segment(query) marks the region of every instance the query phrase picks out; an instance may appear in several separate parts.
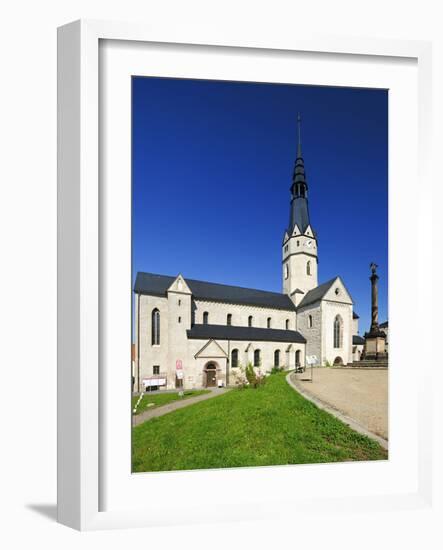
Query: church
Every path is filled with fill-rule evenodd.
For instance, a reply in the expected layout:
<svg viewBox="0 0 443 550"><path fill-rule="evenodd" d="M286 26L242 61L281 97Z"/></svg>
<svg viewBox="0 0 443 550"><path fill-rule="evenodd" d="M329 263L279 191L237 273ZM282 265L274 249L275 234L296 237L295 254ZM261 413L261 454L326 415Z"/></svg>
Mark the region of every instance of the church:
<svg viewBox="0 0 443 550"><path fill-rule="evenodd" d="M298 139L297 152L290 193L290 207L289 224L284 233L282 245L282 293L240 287L190 279L181 274L171 276L138 272L134 286L135 300L135 341L133 363L134 391L181 388L186 389L232 385L240 368L251 363L263 372L269 372L274 367L290 370L306 366L306 356L316 355L319 364L346 365L359 360L365 340L358 334L358 316L354 311L352 298L340 275L324 283L318 284L318 242L316 232L310 221L308 202L308 188L300 136L300 117L298 117Z"/></svg>

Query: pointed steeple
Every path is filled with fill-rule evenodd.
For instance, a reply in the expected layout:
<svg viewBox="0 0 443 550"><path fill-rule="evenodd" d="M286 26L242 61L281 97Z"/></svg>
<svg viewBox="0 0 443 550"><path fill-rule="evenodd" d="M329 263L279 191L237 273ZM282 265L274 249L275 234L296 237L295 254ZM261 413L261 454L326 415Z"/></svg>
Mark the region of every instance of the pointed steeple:
<svg viewBox="0 0 443 550"><path fill-rule="evenodd" d="M297 120L298 139L297 148L297 155L294 168L291 189L290 187L291 196L290 221L288 231L290 236L296 224L302 233L303 233L310 224L307 197L308 185L307 185L304 161L302 156L301 139L301 118L300 113L298 113Z"/></svg>
<svg viewBox="0 0 443 550"><path fill-rule="evenodd" d="M297 154L297 158L302 158L301 139L301 117L299 112L297 116L298 134L298 141Z"/></svg>

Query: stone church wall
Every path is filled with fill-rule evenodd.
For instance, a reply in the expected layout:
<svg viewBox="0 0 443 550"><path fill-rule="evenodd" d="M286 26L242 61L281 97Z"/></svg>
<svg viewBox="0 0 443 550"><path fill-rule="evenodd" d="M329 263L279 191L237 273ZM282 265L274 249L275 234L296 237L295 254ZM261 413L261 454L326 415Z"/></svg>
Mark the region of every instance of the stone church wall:
<svg viewBox="0 0 443 550"><path fill-rule="evenodd" d="M323 331L322 337L323 359L323 363L328 362L333 364L336 357L341 357L344 364L352 363L352 337L353 333L352 312L352 304L347 304L338 302L324 301L322 303ZM341 315L343 322L343 331L342 346L339 348L334 348L334 320L337 315Z"/></svg>
<svg viewBox="0 0 443 550"><path fill-rule="evenodd" d="M136 296L135 327L136 363L139 361L139 370L140 380L135 380L135 389L141 388L142 379L153 375L153 367L157 364L160 368L160 372L168 374L168 378L172 375L168 370L169 330L168 331L169 318L169 305L167 297L158 297L154 296L140 295L140 297ZM152 345L151 335L152 333L152 311L158 307L160 314L160 346ZM139 327L138 324L138 305L140 299L140 310ZM138 352L138 343L140 348Z"/></svg>
<svg viewBox="0 0 443 550"><path fill-rule="evenodd" d="M289 311L201 301L195 303L189 294L168 291L168 298L140 295L140 324L138 328L138 295L135 301L135 363L139 360L140 380L135 379L134 390L144 390L143 379L154 376L154 366L159 366L160 373L164 373L167 378L167 387L162 389L174 389L176 385L176 361L181 360L183 367L183 389L199 388L205 386L205 367L210 361L217 364L217 379L226 384L226 370L227 360L226 355L234 349L239 349L239 361L242 366L253 361L255 349L261 349L261 370L270 371L274 365L274 351L280 349L280 366L286 368L295 368L295 354L299 350L300 364L305 365L305 345L276 342L259 342L237 341L217 341L216 346L209 351L203 348L208 344L208 340L191 340L187 338L186 330L191 328L191 314L194 309L196 322L201 324L203 311L209 311L209 324L226 324L226 315L231 312L233 325L248 326L248 315L253 315L253 326L267 328L267 318L271 316L271 328L285 328L286 319L290 320L290 330L296 330L296 315L294 311ZM152 345L152 312L156 307L160 313L160 345ZM229 382L233 384L235 380L235 369L230 369ZM138 342L141 346L138 352Z"/></svg>
<svg viewBox="0 0 443 550"><path fill-rule="evenodd" d="M276 329L285 329L287 318L289 321L289 330L296 330L296 312L277 309L257 307L247 305L233 304L195 300L194 322L197 324L203 324L203 312L208 311L209 324L222 325L227 325L227 315L232 313L232 326L248 326L248 318L251 314L253 318L252 326L260 328L267 328L267 318L271 317L271 328Z"/></svg>
<svg viewBox="0 0 443 550"><path fill-rule="evenodd" d="M322 341L322 315L320 303L317 303L302 309L297 312L297 330L307 339L306 350L306 355L316 355L321 364L322 358L322 351L321 347ZM309 324L309 316L312 316L312 328Z"/></svg>

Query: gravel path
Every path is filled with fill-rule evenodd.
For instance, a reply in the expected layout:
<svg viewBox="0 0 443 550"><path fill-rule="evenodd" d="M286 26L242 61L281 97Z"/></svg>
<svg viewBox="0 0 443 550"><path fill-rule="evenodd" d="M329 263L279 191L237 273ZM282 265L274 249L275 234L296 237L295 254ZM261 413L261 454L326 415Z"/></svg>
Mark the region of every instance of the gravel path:
<svg viewBox="0 0 443 550"><path fill-rule="evenodd" d="M302 375L291 375L291 381L308 396L312 396L340 413L354 420L369 431L387 440L388 436L388 369L382 369L372 370L366 369L313 368L313 382L302 380L310 377L310 368Z"/></svg>
<svg viewBox="0 0 443 550"><path fill-rule="evenodd" d="M146 410L138 415L133 415L133 427L153 418L161 416L168 413L207 399L215 397L230 390L226 388L207 388L212 390L208 393L172 402L168 404L151 409Z"/></svg>

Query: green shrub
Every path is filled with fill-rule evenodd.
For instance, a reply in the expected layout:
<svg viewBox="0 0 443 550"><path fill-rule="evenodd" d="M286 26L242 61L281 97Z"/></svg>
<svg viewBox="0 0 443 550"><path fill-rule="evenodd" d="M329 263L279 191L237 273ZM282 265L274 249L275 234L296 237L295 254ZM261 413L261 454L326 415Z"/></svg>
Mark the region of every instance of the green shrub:
<svg viewBox="0 0 443 550"><path fill-rule="evenodd" d="M233 373L235 384L239 389L250 388L256 388L266 383L266 374L262 372L259 368L254 367L250 361L245 368L239 364L237 369Z"/></svg>
<svg viewBox="0 0 443 550"><path fill-rule="evenodd" d="M266 374L262 373L260 369L256 370L251 362L249 362L246 368L245 373L246 378L250 387L256 388L260 386L265 384L266 380Z"/></svg>
<svg viewBox="0 0 443 550"><path fill-rule="evenodd" d="M271 374L276 374L283 371L284 370L283 367L277 366L273 366L271 370Z"/></svg>

